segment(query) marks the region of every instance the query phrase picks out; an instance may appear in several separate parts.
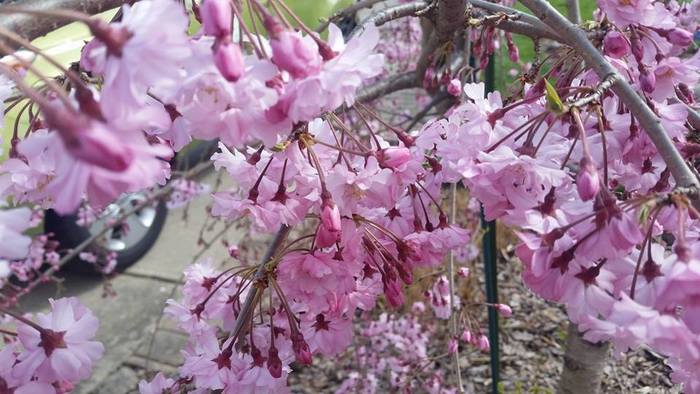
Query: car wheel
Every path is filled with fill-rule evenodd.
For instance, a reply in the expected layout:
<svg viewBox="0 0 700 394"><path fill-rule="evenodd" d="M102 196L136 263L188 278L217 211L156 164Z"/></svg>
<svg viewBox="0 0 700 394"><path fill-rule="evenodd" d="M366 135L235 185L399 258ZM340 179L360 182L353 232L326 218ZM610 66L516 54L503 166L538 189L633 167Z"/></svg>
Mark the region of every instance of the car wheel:
<svg viewBox="0 0 700 394"><path fill-rule="evenodd" d="M105 252L115 252L117 256L116 271L123 271L141 258L153 246L161 232L167 216L167 209L163 200L151 205L147 205L131 215L127 216L122 225L115 226L107 231L102 237L95 241L92 250L96 247L100 248ZM45 232L60 243L59 249L68 249L76 247L91 236L103 230L107 223L117 219L147 198L144 193L138 192L126 194L107 206L100 217L87 227L79 226L76 222L78 217L74 214L62 216L51 210L47 211L45 217ZM71 271L83 273L98 273L93 264L84 261L77 257L64 267Z"/></svg>

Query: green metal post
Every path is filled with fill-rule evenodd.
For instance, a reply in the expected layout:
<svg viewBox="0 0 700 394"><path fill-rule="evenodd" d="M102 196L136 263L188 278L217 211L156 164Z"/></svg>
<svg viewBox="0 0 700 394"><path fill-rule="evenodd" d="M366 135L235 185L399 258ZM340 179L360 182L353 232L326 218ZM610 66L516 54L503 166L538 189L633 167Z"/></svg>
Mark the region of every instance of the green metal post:
<svg viewBox="0 0 700 394"><path fill-rule="evenodd" d="M486 221L482 210L481 223L484 234L482 241L485 273L486 295L487 302L494 304L498 303L497 289L497 257L496 234L496 221ZM490 347L490 361L492 380L492 393L497 394L498 392L500 367L499 352L499 337L498 314L497 309L489 307L488 310L488 328ZM491 55L485 73L485 82L486 92L491 92L495 90L495 56Z"/></svg>

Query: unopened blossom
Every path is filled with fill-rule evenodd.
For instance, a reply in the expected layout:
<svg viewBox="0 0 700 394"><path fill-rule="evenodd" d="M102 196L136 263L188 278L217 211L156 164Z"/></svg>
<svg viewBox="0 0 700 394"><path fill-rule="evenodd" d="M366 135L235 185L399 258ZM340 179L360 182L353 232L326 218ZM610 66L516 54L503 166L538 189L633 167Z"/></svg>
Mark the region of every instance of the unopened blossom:
<svg viewBox="0 0 700 394"><path fill-rule="evenodd" d="M200 14L202 18L202 24L205 34L216 37L226 37L231 35L232 31L232 18L233 14L231 1L227 0L205 0L200 7Z"/></svg>
<svg viewBox="0 0 700 394"><path fill-rule="evenodd" d="M461 95L462 87L461 81L457 79L452 79L448 85L447 90L450 95L455 96L457 97Z"/></svg>
<svg viewBox="0 0 700 394"><path fill-rule="evenodd" d="M630 52L630 45L626 37L622 33L613 30L608 32L605 36L603 41L605 53L607 55L614 58L622 58Z"/></svg>

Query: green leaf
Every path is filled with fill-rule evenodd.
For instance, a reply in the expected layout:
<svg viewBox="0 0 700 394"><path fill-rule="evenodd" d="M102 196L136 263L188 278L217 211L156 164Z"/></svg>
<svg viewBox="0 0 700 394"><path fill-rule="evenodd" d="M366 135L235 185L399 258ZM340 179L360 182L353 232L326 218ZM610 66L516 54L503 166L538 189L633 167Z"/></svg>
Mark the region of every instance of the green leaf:
<svg viewBox="0 0 700 394"><path fill-rule="evenodd" d="M560 97L555 89L549 82L545 77L544 82L545 82L546 96L548 107L551 111L557 114L562 114L565 110L564 105Z"/></svg>

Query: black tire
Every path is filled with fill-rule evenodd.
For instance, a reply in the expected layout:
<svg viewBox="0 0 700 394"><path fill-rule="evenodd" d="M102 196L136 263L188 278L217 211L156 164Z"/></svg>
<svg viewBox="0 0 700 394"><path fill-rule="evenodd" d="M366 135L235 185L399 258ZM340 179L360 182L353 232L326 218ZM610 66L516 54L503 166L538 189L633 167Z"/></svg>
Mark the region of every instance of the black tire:
<svg viewBox="0 0 700 394"><path fill-rule="evenodd" d="M218 140L211 140L209 141L197 141L192 143L179 151L171 163L173 168L179 171L185 171L192 168L202 162L209 160L212 155L218 150Z"/></svg>
<svg viewBox="0 0 700 394"><path fill-rule="evenodd" d="M59 242L59 248L63 250L73 248L79 245L90 236L89 231L76 223L77 218L76 214L62 216L51 210L46 210L45 215L45 232L50 238ZM151 225L141 239L135 244L117 253L117 264L115 271L122 272L135 263L150 250L157 240L165 223L168 211L164 202L160 201L155 208L155 216ZM84 274L99 274L92 264L77 257L65 265L63 269L73 272Z"/></svg>

